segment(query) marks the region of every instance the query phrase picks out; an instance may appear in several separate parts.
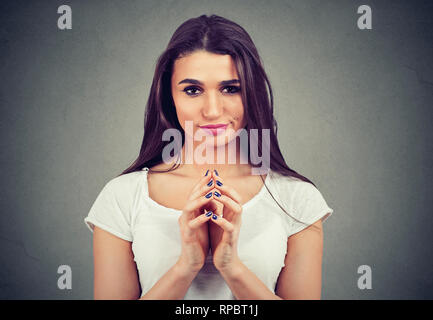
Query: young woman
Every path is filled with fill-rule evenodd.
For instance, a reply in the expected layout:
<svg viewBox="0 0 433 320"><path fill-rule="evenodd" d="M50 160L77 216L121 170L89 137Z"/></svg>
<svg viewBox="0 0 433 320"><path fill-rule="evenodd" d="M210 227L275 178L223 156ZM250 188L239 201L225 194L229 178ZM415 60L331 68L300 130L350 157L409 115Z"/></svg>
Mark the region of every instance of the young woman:
<svg viewBox="0 0 433 320"><path fill-rule="evenodd" d="M254 44L245 30L235 23L216 15L202 16L184 22L175 32L157 64L145 115L144 135L139 156L131 166L104 186L85 220L93 235L94 261L94 299L320 299L323 243L322 223L333 212L313 183L287 166L279 149L273 112L273 99L271 87ZM239 132L247 133L248 143L232 143L238 140ZM204 152L207 158L202 162ZM230 150L233 157L229 160Z"/></svg>

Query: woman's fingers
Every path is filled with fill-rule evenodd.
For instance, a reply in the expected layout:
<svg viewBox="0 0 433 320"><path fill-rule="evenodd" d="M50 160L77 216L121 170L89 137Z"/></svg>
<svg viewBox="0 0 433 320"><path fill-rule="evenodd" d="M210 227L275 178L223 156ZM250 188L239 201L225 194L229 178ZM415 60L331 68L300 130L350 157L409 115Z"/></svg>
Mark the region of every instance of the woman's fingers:
<svg viewBox="0 0 433 320"><path fill-rule="evenodd" d="M188 202L184 208L183 211L187 213L193 213L197 210L206 205L213 200L212 197L212 192L210 192L204 196L201 196L195 199Z"/></svg>
<svg viewBox="0 0 433 320"><path fill-rule="evenodd" d="M234 227L232 223L231 223L223 217L219 216L213 215L211 220L216 224L220 226L223 230L229 232L233 232L235 228Z"/></svg>
<svg viewBox="0 0 433 320"><path fill-rule="evenodd" d="M207 190L211 190L214 185L214 180L212 179L212 175L208 172L207 171L207 175L203 176L194 187L192 190L190 194L189 200L195 199L196 198Z"/></svg>
<svg viewBox="0 0 433 320"><path fill-rule="evenodd" d="M194 212L204 206L205 206L207 210L212 210L216 213L217 207L212 198L215 184L214 185L214 180L211 173L208 169L207 175L200 179L200 180L194 188L189 197L187 206L183 210L189 212Z"/></svg>
<svg viewBox="0 0 433 320"><path fill-rule="evenodd" d="M212 174L215 181L215 188L216 188L220 190L220 193L225 194L240 204L241 202L241 197L237 191L233 188L225 184L224 183L223 179L219 176L216 176L214 172Z"/></svg>
<svg viewBox="0 0 433 320"><path fill-rule="evenodd" d="M197 217L193 219L188 222L188 225L190 229L195 230L205 223L212 217L213 213L213 211L209 211L206 213L202 214Z"/></svg>
<svg viewBox="0 0 433 320"><path fill-rule="evenodd" d="M193 239L190 237L194 237L195 231L198 229L212 217L213 213L212 211L209 211L191 220L187 221L185 217L179 217L179 224L181 225L181 229L183 229L185 233L185 236L189 239Z"/></svg>
<svg viewBox="0 0 433 320"><path fill-rule="evenodd" d="M213 198L224 205L224 215L227 211L229 213L226 218L233 222L236 222L236 219L239 219L242 212L241 197L237 191L233 188L225 184L222 178L214 171L212 173L212 177L215 181L215 188L213 191Z"/></svg>
<svg viewBox="0 0 433 320"><path fill-rule="evenodd" d="M215 201L210 201L210 203L206 205L206 210L214 212L212 213L214 214L221 215L222 204L219 203L213 199Z"/></svg>
<svg viewBox="0 0 433 320"><path fill-rule="evenodd" d="M219 216L213 215L211 219L210 220L217 225L223 229L226 234L226 231L229 235L228 239L233 239L234 232L236 229L234 225L223 217Z"/></svg>
<svg viewBox="0 0 433 320"><path fill-rule="evenodd" d="M216 202L212 197L212 193L209 193L210 197L202 196L194 200L189 202L184 208L179 220L186 223L203 215L194 216L197 212L203 209L209 210L214 214L220 211Z"/></svg>
<svg viewBox="0 0 433 320"><path fill-rule="evenodd" d="M195 191L190 194L189 201L193 200L201 196L203 196L211 192L214 187L214 185L213 180L211 180L207 184L205 180L205 184L200 184L195 190Z"/></svg>
<svg viewBox="0 0 433 320"><path fill-rule="evenodd" d="M224 206L224 212L229 211L232 213L228 218L234 223L237 223L237 221L240 221L240 216L242 212L242 205L232 199L224 194L221 194L218 189L214 192L213 198L217 201L223 204Z"/></svg>

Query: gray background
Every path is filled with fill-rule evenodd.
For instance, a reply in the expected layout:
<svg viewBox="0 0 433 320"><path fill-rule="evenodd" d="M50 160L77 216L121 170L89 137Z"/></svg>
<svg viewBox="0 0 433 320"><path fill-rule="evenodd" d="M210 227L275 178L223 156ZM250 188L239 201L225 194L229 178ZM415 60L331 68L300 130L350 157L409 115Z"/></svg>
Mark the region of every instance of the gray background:
<svg viewBox="0 0 433 320"><path fill-rule="evenodd" d="M83 220L104 184L125 169L138 155L143 132L143 116L156 61L176 28L188 18L214 13L235 21L245 28L256 44L273 87L280 145L289 166L314 181L335 214L325 223L322 299L433 299L432 209L432 171L433 31L433 5L419 1L181 1L2 1L0 5L1 148L0 299L93 299L93 270L92 237ZM357 29L357 6L369 3L373 13L373 30ZM62 31L57 28L57 7L65 3L72 7L73 29ZM72 290L57 289L57 267L63 263L72 267ZM370 265L373 273L372 290L359 290L357 268L364 264Z"/></svg>

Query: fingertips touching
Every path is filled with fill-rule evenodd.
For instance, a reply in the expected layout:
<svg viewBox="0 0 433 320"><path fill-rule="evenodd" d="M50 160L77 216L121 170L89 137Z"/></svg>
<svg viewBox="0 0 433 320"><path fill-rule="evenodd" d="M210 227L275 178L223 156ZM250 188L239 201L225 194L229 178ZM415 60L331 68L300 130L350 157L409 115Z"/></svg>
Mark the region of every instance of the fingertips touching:
<svg viewBox="0 0 433 320"><path fill-rule="evenodd" d="M190 221L189 222L188 224L191 229L196 229L206 222L210 219L213 213L210 211L206 213L201 215Z"/></svg>
<svg viewBox="0 0 433 320"><path fill-rule="evenodd" d="M224 218L220 216L214 215L213 215L211 220L216 224L220 226L223 230L229 232L233 232L235 228L234 225Z"/></svg>
<svg viewBox="0 0 433 320"><path fill-rule="evenodd" d="M204 180L194 188L190 195L190 200L193 200L201 196L206 196L213 187L214 189L214 180L212 179L206 178L206 180Z"/></svg>

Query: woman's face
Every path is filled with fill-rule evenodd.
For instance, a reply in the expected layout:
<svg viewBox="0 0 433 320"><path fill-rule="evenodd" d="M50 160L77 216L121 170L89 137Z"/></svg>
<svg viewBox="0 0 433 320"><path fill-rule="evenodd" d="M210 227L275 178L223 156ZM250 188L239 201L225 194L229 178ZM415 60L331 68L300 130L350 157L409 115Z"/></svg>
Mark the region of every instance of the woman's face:
<svg viewBox="0 0 433 320"><path fill-rule="evenodd" d="M217 144L227 144L233 137L231 129L235 132L245 127L244 114L244 108L242 104L240 82L234 63L230 55L215 54L200 50L175 61L171 81L171 90L179 122L187 135L191 134L185 129L186 121L192 122L192 139L198 130L203 134L200 139L207 135ZM215 125L222 125L218 130Z"/></svg>

